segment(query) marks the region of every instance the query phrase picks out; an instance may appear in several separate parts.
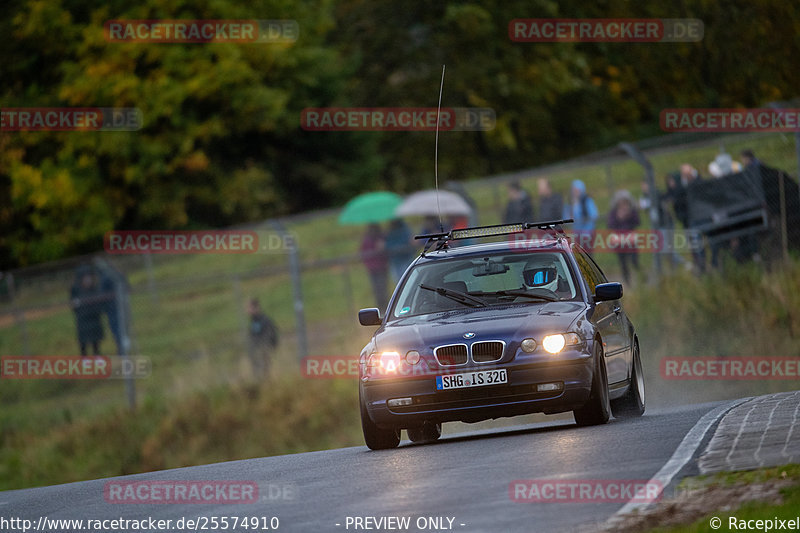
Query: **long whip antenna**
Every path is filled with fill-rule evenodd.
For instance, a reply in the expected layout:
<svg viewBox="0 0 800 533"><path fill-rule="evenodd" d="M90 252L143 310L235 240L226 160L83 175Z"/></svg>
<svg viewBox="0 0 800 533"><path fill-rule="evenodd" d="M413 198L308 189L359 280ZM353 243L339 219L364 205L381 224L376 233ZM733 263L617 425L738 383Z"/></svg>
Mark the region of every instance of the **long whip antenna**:
<svg viewBox="0 0 800 533"><path fill-rule="evenodd" d="M436 193L437 209L440 227L440 231L444 232L440 207L439 202L438 170L438 144L439 132L440 114L442 95L443 86L445 74L445 65L443 65L438 104L437 111L436 129L435 138L435 159L434 163L435 167L435 183Z"/></svg>

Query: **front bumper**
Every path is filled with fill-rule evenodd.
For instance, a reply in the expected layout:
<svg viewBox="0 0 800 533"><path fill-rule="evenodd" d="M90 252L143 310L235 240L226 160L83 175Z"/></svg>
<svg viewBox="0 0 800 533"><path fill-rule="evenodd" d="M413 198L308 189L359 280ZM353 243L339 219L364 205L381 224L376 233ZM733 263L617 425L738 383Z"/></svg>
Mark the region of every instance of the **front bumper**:
<svg viewBox="0 0 800 533"><path fill-rule="evenodd" d="M559 360L533 363L512 362L492 366L492 369L506 369L508 373L508 384L437 391L435 374L423 376L412 376L394 379L362 379L360 384L362 395L368 413L373 422L382 427L404 428L416 426L425 421L438 422L460 421L469 422L540 412L550 414L569 411L583 406L589 398L594 367L590 353L578 352L564 355ZM479 367L439 369L438 373L452 374L487 369L484 364ZM559 391L537 392L537 384L563 382L563 388ZM412 398L411 405L389 407L387 401L394 398Z"/></svg>

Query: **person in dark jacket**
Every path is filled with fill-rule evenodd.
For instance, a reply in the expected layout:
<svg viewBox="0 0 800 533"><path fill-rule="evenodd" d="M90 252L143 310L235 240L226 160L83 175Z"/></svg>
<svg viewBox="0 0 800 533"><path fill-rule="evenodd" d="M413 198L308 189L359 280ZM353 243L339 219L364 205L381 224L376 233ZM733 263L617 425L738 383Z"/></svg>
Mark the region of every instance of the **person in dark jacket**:
<svg viewBox="0 0 800 533"><path fill-rule="evenodd" d="M537 186L539 198L539 216L541 221L553 221L561 219L564 210L563 203L563 195L552 192L552 187L550 181L544 177L537 180Z"/></svg>
<svg viewBox="0 0 800 533"><path fill-rule="evenodd" d="M509 184L508 189L509 198L503 219L503 223L510 224L524 222L531 222L535 221L532 201L530 196L522 187L518 181L514 181Z"/></svg>
<svg viewBox="0 0 800 533"><path fill-rule="evenodd" d="M639 227L640 223L640 218L632 196L627 190L623 190L616 193L613 201L611 210L608 216L608 228L620 233L623 236ZM625 282L629 284L630 280L629 261L635 270L639 271L638 252L634 244L622 244L617 253Z"/></svg>
<svg viewBox="0 0 800 533"><path fill-rule="evenodd" d="M398 281L408 266L414 259L415 243L409 227L402 219L396 219L391 222L385 239L387 252L392 278L395 283Z"/></svg>
<svg viewBox="0 0 800 533"><path fill-rule="evenodd" d="M263 377L267 375L269 371L272 353L278 344L279 336L277 327L273 321L264 312L261 307L259 300L253 296L248 303L248 314L250 318L249 329L250 343L249 350L251 361L255 372Z"/></svg>
<svg viewBox="0 0 800 533"><path fill-rule="evenodd" d="M375 223L371 223L368 227L361 242L360 251L361 258L369 276L373 290L377 306L381 311L385 311L388 306L388 257L386 251L386 244L384 235L379 225Z"/></svg>
<svg viewBox="0 0 800 533"><path fill-rule="evenodd" d="M81 355L87 356L87 347L91 347L94 355L100 355L100 343L104 336L104 329L102 323L102 315L105 309L105 299L95 269L90 265L81 265L76 271L75 279L70 292L70 304L75 316L78 341Z"/></svg>

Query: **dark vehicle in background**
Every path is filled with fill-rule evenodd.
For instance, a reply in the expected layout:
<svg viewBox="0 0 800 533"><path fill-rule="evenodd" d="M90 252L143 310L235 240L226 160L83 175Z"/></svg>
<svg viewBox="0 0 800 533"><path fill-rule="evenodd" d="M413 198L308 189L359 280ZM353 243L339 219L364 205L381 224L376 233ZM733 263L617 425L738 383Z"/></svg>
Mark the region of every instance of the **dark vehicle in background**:
<svg viewBox="0 0 800 533"><path fill-rule="evenodd" d="M433 252L425 252L406 270L391 299L386 317L376 307L359 311L359 322L366 326L380 326L360 355L359 397L363 432L369 449L396 448L403 428L413 442L436 440L441 434L441 423L452 421L470 422L540 412L549 414L572 411L578 425L606 424L610 416L640 416L645 410L643 375L635 329L622 308L622 284L609 282L589 254L556 229L567 220L542 223L473 228L428 236ZM502 235L513 237L503 241L452 248L453 241ZM532 227L548 231L546 239L516 240Z"/></svg>
<svg viewBox="0 0 800 533"><path fill-rule="evenodd" d="M733 247L734 256L740 259L749 259L756 253L768 260L780 256L782 250L800 250L800 194L796 180L781 170L760 165L718 178L698 180L690 184L687 188L689 227L704 235L710 246L724 246Z"/></svg>

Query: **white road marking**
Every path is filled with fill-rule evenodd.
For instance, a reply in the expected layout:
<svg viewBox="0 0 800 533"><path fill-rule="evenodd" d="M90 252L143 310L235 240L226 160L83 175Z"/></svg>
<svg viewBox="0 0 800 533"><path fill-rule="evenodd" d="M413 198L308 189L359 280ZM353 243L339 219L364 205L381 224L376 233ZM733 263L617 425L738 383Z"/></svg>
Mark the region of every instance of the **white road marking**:
<svg viewBox="0 0 800 533"><path fill-rule="evenodd" d="M753 398L743 398L724 404L705 414L692 428L686 435L670 458L648 483L661 487L662 494L673 478L686 464L694 455L708 431L722 416L735 407ZM611 524L621 519L621 517L634 511L640 511L650 506L651 502L636 501L632 499L614 514L607 522Z"/></svg>

